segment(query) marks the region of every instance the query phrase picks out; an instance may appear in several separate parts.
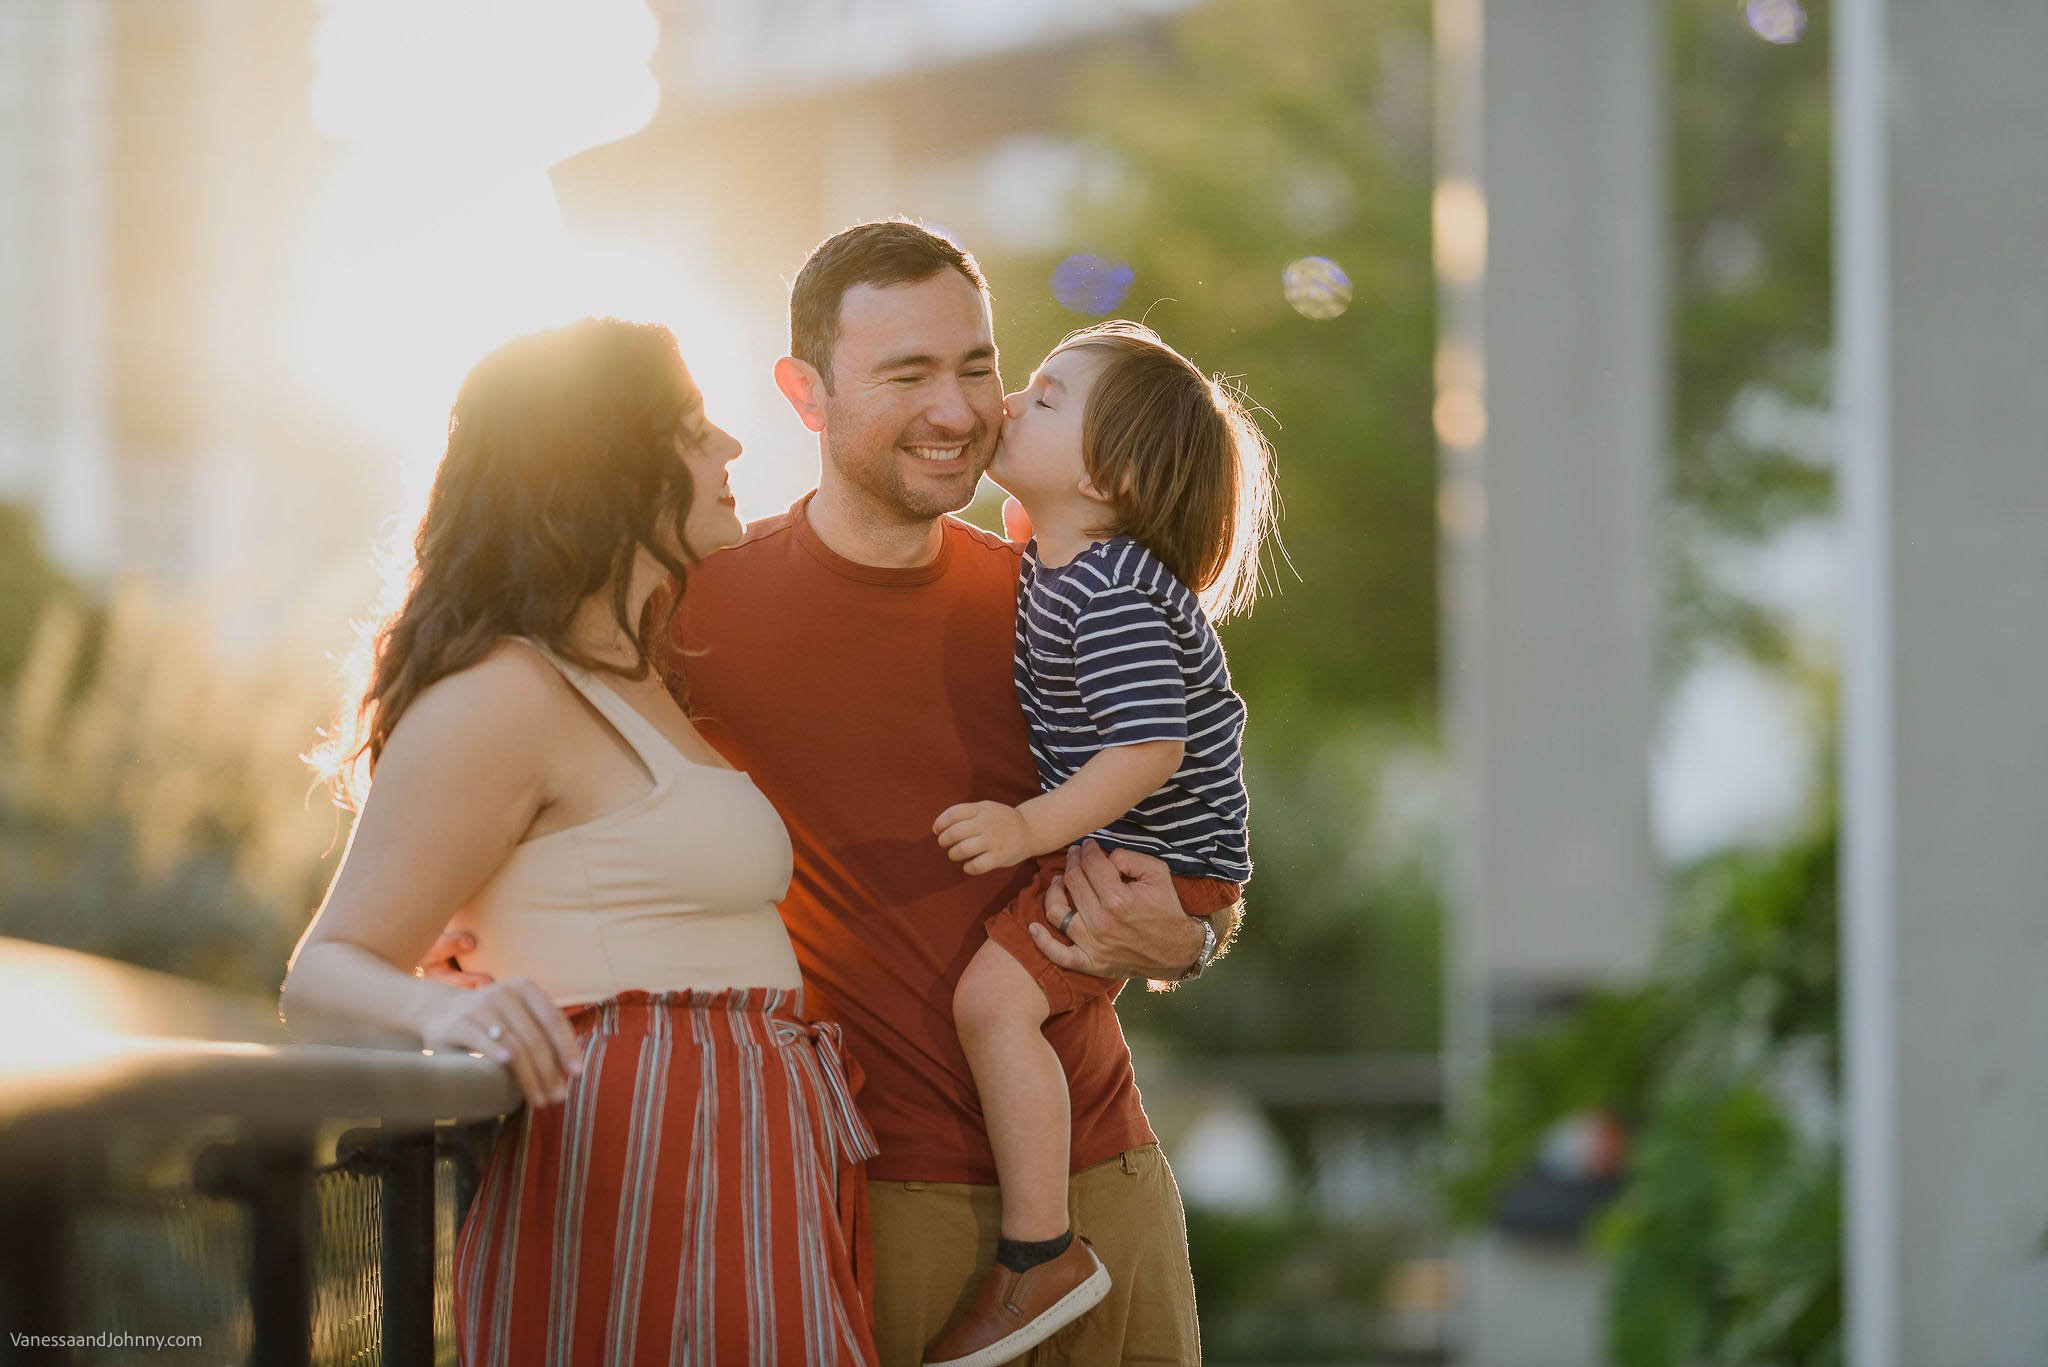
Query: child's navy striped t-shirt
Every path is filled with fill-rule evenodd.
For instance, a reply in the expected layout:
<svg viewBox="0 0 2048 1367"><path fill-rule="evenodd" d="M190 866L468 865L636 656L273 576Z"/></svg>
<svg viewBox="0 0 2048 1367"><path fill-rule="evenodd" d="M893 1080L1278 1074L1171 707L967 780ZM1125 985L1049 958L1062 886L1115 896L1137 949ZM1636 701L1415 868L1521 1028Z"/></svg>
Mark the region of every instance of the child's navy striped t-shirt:
<svg viewBox="0 0 2048 1367"><path fill-rule="evenodd" d="M1179 874L1243 883L1249 879L1248 804L1239 757L1246 707L1231 688L1222 646L1196 598L1149 549L1127 536L1097 544L1060 568L1041 566L1035 541L1025 548L1017 619L1016 682L1041 783L1048 791L1069 779L1100 749L1169 738L1185 744L1183 761L1167 783L1093 837L1102 843L1155 855Z"/></svg>

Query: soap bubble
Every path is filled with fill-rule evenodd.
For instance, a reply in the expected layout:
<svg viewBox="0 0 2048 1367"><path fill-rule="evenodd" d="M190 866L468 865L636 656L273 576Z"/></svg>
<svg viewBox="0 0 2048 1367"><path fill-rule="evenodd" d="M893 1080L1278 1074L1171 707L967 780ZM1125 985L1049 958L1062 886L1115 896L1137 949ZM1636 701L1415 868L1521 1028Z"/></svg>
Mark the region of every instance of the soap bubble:
<svg viewBox="0 0 2048 1367"><path fill-rule="evenodd" d="M1317 320L1333 319L1344 313L1352 300L1352 284L1344 270L1329 258L1312 256L1298 259L1286 265L1282 277L1283 293L1288 303L1304 317Z"/></svg>
<svg viewBox="0 0 2048 1367"><path fill-rule="evenodd" d="M1749 26L1760 38L1772 43L1782 45L1796 42L1802 35L1807 24L1807 15L1797 0L1747 0L1746 16Z"/></svg>

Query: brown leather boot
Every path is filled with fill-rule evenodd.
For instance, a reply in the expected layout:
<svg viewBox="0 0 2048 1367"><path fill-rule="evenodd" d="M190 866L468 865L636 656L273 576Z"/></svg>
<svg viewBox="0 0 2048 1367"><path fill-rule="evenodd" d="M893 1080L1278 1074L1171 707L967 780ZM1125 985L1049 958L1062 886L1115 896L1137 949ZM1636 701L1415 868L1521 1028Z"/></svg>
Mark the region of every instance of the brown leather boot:
<svg viewBox="0 0 2048 1367"><path fill-rule="evenodd" d="M1084 1238L1077 1235L1061 1255L1020 1274L997 1263L983 1278L967 1308L925 1351L925 1367L994 1367L1015 1358L1086 1313L1107 1295L1111 1278Z"/></svg>

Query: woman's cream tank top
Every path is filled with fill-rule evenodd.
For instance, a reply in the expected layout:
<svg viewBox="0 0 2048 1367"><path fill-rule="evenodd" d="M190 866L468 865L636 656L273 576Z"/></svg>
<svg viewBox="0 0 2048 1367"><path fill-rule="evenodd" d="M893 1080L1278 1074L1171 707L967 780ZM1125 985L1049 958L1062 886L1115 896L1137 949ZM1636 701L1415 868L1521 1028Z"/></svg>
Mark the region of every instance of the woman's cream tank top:
<svg viewBox="0 0 2048 1367"><path fill-rule="evenodd" d="M776 908L792 877L793 855L786 828L777 812L743 771L693 762L600 678L530 641L629 743L653 777L654 787L640 798L599 818L523 841L453 922L454 928L474 932L478 948L462 956L462 967L504 979L529 978L563 1006L595 1001L625 991L800 986L800 975L791 943Z"/></svg>

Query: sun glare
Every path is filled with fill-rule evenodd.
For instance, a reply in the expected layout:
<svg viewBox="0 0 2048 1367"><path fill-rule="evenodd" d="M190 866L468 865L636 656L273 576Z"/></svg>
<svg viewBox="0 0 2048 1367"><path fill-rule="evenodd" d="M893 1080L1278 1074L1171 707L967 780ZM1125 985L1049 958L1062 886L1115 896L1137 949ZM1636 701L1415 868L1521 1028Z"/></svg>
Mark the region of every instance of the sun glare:
<svg viewBox="0 0 2048 1367"><path fill-rule="evenodd" d="M522 4L328 0L315 43L317 73L310 100L315 123L346 148L310 242L292 336L295 366L337 416L391 458L400 526L423 508L455 389L472 363L515 334L592 313L609 313L671 325L695 366L722 355L731 311L712 285L693 286L682 275L683 243L589 242L567 231L548 176L550 165L582 149L629 135L652 118L660 93L648 66L659 33L655 18L638 0L536 0Z"/></svg>
<svg viewBox="0 0 2048 1367"><path fill-rule="evenodd" d="M316 75L310 99L314 123L330 136L395 157L426 161L451 153L457 159L545 166L588 146L626 136L648 122L658 102L659 88L647 66L658 39L658 22L640 0L528 0L513 5L497 0L325 0L315 43Z"/></svg>

